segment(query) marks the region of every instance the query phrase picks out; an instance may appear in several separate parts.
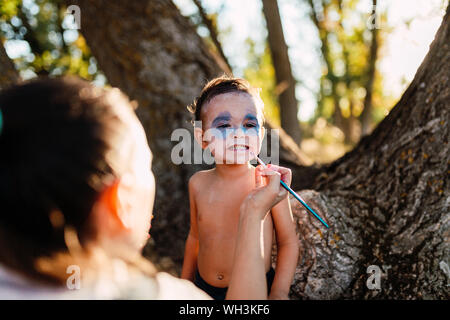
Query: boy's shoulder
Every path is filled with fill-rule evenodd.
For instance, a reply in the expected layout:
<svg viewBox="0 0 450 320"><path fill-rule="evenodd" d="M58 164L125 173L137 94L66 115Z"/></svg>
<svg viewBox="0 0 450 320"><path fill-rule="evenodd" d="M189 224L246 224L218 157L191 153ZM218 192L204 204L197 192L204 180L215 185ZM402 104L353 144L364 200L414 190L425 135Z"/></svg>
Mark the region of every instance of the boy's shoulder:
<svg viewBox="0 0 450 320"><path fill-rule="evenodd" d="M190 177L189 182L189 186L194 190L198 188L205 183L209 182L213 175L215 169L214 168L212 169L199 171L195 173Z"/></svg>

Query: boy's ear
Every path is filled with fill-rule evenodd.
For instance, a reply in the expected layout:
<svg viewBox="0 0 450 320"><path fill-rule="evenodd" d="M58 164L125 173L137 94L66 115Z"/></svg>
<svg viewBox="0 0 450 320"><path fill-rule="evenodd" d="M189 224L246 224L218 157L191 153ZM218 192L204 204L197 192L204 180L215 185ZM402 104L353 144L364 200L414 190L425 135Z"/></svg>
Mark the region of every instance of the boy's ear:
<svg viewBox="0 0 450 320"><path fill-rule="evenodd" d="M263 126L261 126L261 129L259 137L260 141L261 145L262 143L262 142L264 139L266 131L266 128Z"/></svg>
<svg viewBox="0 0 450 320"><path fill-rule="evenodd" d="M202 128L196 127L194 129L194 137L197 142L201 147L203 149L205 149L207 145L206 141L203 141L203 132Z"/></svg>
<svg viewBox="0 0 450 320"><path fill-rule="evenodd" d="M263 140L265 136L266 130L267 129L263 126L261 126L261 140Z"/></svg>

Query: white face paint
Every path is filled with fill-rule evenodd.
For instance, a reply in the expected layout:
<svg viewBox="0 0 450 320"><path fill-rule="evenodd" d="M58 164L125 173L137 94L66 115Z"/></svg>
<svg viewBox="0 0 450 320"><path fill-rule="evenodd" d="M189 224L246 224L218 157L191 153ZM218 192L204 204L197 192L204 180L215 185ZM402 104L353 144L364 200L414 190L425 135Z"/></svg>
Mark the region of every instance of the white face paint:
<svg viewBox="0 0 450 320"><path fill-rule="evenodd" d="M208 103L203 111L205 123L204 141L208 141L208 147L214 157L217 164L244 164L253 159L260 152L264 133L261 127L262 121L262 114L261 107L257 106L257 101L250 95L246 93L227 93L216 96Z"/></svg>

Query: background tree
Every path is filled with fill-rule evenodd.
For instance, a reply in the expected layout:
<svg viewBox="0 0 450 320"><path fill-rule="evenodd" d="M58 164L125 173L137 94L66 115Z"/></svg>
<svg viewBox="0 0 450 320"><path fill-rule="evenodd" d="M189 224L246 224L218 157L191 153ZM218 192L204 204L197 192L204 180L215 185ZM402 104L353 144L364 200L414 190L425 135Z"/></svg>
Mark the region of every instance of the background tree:
<svg viewBox="0 0 450 320"><path fill-rule="evenodd" d="M375 68L377 59L378 47L378 36L379 30L377 24L376 17L377 13L376 10L377 4L377 0L372 0L372 16L374 17L371 32L371 39L369 53L369 58L367 64L365 94L363 106L363 110L360 115L361 129L361 134L366 135L370 133L371 126L372 122L372 100L374 84L375 76Z"/></svg>
<svg viewBox="0 0 450 320"><path fill-rule="evenodd" d="M4 40L2 35L0 33L0 90L16 82L20 81L20 77L18 72L15 68L14 64L9 58L3 45ZM17 14L17 3L7 3L3 1L0 1L0 21L5 19L9 19Z"/></svg>
<svg viewBox="0 0 450 320"><path fill-rule="evenodd" d="M318 31L321 47L321 53L325 67L321 80L321 87L318 99L318 106L316 117L324 117L342 130L347 144L354 145L360 138L362 134L368 134L374 125L382 119L373 115L375 108L385 108L385 104L389 104L388 98L384 96L383 89L381 85L381 76L376 70L376 64L378 56L378 50L382 43L384 33L378 28L367 29L368 21L379 23L376 19L385 19L385 14L379 11L375 13L376 1L372 1L372 11L370 15L359 13L356 8L358 2L351 0L307 0L311 12L310 16ZM346 20L357 21L343 26ZM374 106L374 101L378 102Z"/></svg>
<svg viewBox="0 0 450 320"><path fill-rule="evenodd" d="M448 76L450 65L450 5L440 28L425 59L417 72L413 81L390 113L376 128L370 136L364 137L352 151L324 168L317 180L306 190L299 193L314 207L326 216L332 229L325 231L301 208L295 206L297 220L301 238L301 261L298 266L292 293L299 298L327 299L346 298L448 299L449 229L449 175L450 154L448 144L450 126ZM369 290L365 284L368 278L367 269L371 265L378 265L383 272L381 279L381 290Z"/></svg>
<svg viewBox="0 0 450 320"><path fill-rule="evenodd" d="M77 75L88 80L100 80L104 81L104 77L98 69L95 58L91 55L83 37L64 22L64 18L66 9L61 0L38 0L27 2L27 6L20 0L0 0L0 28L5 38L11 41L26 41L30 49L27 54L14 60L19 69L28 76L45 75L55 76L65 74Z"/></svg>
<svg viewBox="0 0 450 320"><path fill-rule="evenodd" d="M4 45L0 45L0 90L14 83L16 83L20 81L20 77L18 72L17 71L14 66L14 64L9 58L3 46Z"/></svg>
<svg viewBox="0 0 450 320"><path fill-rule="evenodd" d="M275 73L268 44L266 44L264 52L261 54L257 53L255 49L255 43L251 38L247 38L246 43L248 47L248 53L247 55L248 65L244 72L244 78L248 80L254 86L261 89L261 97L264 102L264 113L277 127L281 127L280 118L280 111L276 89Z"/></svg>
<svg viewBox="0 0 450 320"><path fill-rule="evenodd" d="M278 5L276 0L263 0L263 11L267 25L268 41L276 77L276 94L277 92L280 108L280 114L281 126L292 138L297 144L300 144L301 138L301 132L298 117L298 102L295 93L296 82L292 74L291 66L288 53L288 48L285 41Z"/></svg>
<svg viewBox="0 0 450 320"><path fill-rule="evenodd" d="M221 59L225 65L221 65L222 69L231 74L232 72L232 68L224 52L221 44L219 40L217 24L216 19L217 21L217 16L215 15L212 16L207 14L205 10L202 5L200 0L193 0L197 8L201 18L202 23L206 26L209 32L212 41L219 55L219 63Z"/></svg>
<svg viewBox="0 0 450 320"><path fill-rule="evenodd" d="M3 45L0 45L0 90L10 85L18 82L21 80L19 74L14 66L14 64L8 56Z"/></svg>

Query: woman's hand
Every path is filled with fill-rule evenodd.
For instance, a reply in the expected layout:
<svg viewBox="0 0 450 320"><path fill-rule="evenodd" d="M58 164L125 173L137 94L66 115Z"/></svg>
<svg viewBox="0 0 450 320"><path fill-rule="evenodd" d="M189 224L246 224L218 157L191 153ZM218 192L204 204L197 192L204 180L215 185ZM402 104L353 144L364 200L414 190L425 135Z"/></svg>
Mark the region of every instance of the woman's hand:
<svg viewBox="0 0 450 320"><path fill-rule="evenodd" d="M290 186L292 178L292 174L290 169L275 165L271 164L269 164L265 167L261 166L263 165L258 165L256 168L256 173L255 177L256 181L256 185L257 187L264 186L263 180L266 178L262 177L264 169L266 168L270 171L275 171L281 174L281 180L282 180L289 186Z"/></svg>
<svg viewBox="0 0 450 320"><path fill-rule="evenodd" d="M287 196L287 192L280 183L282 179L287 185L291 185L292 174L290 169L270 164L266 167L260 166L256 167L255 179L256 187L253 191L249 193L247 197L243 202L241 206L241 214L257 214L262 220L269 210Z"/></svg>

